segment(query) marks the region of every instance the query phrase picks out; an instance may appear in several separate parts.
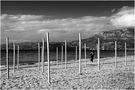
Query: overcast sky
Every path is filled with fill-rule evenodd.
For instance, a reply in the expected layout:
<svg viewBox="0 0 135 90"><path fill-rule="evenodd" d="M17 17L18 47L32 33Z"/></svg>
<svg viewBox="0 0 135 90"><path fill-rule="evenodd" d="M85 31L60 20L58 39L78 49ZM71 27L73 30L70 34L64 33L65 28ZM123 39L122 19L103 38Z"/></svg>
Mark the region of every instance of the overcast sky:
<svg viewBox="0 0 135 90"><path fill-rule="evenodd" d="M78 39L78 32L81 32L83 38L87 38L93 36L91 35L97 34L103 31L107 31L117 29L117 28L132 27L135 25L135 18L133 18L134 14L134 2L132 1L95 1L97 2L91 1L85 2L81 1L77 2L58 2L36 1L22 1L16 2L18 1L13 1L9 2L3 1L1 4L1 24L2 28L1 29L1 39L3 44L5 41L5 37L8 36L10 37L11 41L15 41L19 42L26 41L41 41L44 35L45 37L45 32L50 32L50 40L53 41L62 41L66 40L71 41L77 39Z"/></svg>

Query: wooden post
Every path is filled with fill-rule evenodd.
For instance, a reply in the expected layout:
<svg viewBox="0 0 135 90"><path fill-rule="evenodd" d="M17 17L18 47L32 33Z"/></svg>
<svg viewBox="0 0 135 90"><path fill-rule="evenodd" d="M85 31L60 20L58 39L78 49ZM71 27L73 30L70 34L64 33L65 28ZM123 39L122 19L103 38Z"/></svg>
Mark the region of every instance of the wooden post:
<svg viewBox="0 0 135 90"><path fill-rule="evenodd" d="M56 47L56 56L57 66L59 62L58 59L58 47Z"/></svg>
<svg viewBox="0 0 135 90"><path fill-rule="evenodd" d="M63 61L63 44L61 47L61 64Z"/></svg>
<svg viewBox="0 0 135 90"><path fill-rule="evenodd" d="M125 65L127 65L127 52L126 45L126 41L125 43Z"/></svg>
<svg viewBox="0 0 135 90"><path fill-rule="evenodd" d="M44 37L42 40L42 73L44 73Z"/></svg>
<svg viewBox="0 0 135 90"><path fill-rule="evenodd" d="M115 68L117 68L117 41L115 41Z"/></svg>
<svg viewBox="0 0 135 90"><path fill-rule="evenodd" d="M19 68L19 45L17 45L17 71Z"/></svg>
<svg viewBox="0 0 135 90"><path fill-rule="evenodd" d="M85 61L87 65L86 54L86 42L84 45L84 49Z"/></svg>
<svg viewBox="0 0 135 90"><path fill-rule="evenodd" d="M98 37L98 70L100 70L100 41Z"/></svg>
<svg viewBox="0 0 135 90"><path fill-rule="evenodd" d="M65 70L67 67L67 41L65 39Z"/></svg>
<svg viewBox="0 0 135 90"><path fill-rule="evenodd" d="M38 68L40 71L40 43L38 43Z"/></svg>
<svg viewBox="0 0 135 90"><path fill-rule="evenodd" d="M81 74L81 36L79 32L79 74Z"/></svg>
<svg viewBox="0 0 135 90"><path fill-rule="evenodd" d="M77 45L76 48L76 55L75 60L77 60Z"/></svg>
<svg viewBox="0 0 135 90"><path fill-rule="evenodd" d="M97 59L98 57L98 43L96 44L97 52Z"/></svg>
<svg viewBox="0 0 135 90"><path fill-rule="evenodd" d="M49 52L49 33L47 31L46 35L47 41L47 55L48 67L48 82L50 85L50 65Z"/></svg>
<svg viewBox="0 0 135 90"><path fill-rule="evenodd" d="M6 59L7 71L7 79L9 79L9 57L8 54L9 56L8 52L8 48L9 38L7 36L6 41Z"/></svg>
<svg viewBox="0 0 135 90"><path fill-rule="evenodd" d="M15 71L15 43L13 43L13 74Z"/></svg>

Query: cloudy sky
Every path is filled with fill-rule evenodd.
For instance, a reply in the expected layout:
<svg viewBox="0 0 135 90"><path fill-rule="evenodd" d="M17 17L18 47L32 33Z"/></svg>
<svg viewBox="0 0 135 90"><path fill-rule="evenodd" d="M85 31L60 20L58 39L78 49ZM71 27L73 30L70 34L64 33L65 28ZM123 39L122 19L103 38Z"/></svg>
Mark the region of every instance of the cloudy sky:
<svg viewBox="0 0 135 90"><path fill-rule="evenodd" d="M17 2L17 1L12 2L14 1L9 2L3 1L1 4L1 34L1 40L3 44L5 41L5 37L8 36L10 37L11 41L21 42L24 41L33 41L31 42L40 41L45 36L45 32L50 32L50 40L53 41L62 41L66 40L71 41L77 39L78 39L78 32L82 33L82 38L86 38L90 37L95 34L97 34L103 31L107 31L112 30L119 28L132 27L135 25L135 18L133 18L134 14L134 3L131 1L99 1L93 2L95 1L83 2L58 2L36 1L21 1Z"/></svg>

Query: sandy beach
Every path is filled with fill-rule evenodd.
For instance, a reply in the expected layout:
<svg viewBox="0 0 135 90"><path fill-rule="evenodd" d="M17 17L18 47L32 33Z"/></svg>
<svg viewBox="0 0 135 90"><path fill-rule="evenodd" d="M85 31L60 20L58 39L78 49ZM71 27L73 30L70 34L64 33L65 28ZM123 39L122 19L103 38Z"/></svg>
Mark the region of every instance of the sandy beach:
<svg viewBox="0 0 135 90"><path fill-rule="evenodd" d="M73 61L68 62L67 67L67 69L65 69L65 65L59 62L59 64L55 64L58 62L51 62L51 73L50 71L51 77L51 84L48 84L47 81L47 63L45 63L45 69L44 73L41 72L41 68L40 66L40 71L37 66L38 65L37 63L33 65L29 66L30 65L21 65L19 70L16 70L14 74L12 68L10 70L10 76L9 81L6 77L6 71L5 67L2 67L1 69L0 88L2 90L7 90L5 89L12 90L84 90L101 89L105 90L114 89L119 90L117 89L128 90L134 90L134 78L135 74L134 69L134 56L128 56L127 59L127 66L125 66L124 59L125 61L125 57L118 57L117 60L117 68L115 68L114 63L114 57L101 58L100 61L100 70L98 70L97 60L95 59L93 63L88 59L87 60L87 64L83 58L82 60L81 65L81 70L82 74L80 75L78 72L78 61Z"/></svg>

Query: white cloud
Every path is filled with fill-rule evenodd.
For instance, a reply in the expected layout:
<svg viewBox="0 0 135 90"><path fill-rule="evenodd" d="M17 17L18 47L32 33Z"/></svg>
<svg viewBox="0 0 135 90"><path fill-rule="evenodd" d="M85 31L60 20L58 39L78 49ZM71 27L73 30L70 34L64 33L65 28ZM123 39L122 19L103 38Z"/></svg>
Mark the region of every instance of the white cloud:
<svg viewBox="0 0 135 90"><path fill-rule="evenodd" d="M43 15L20 15L19 18L19 20L29 21L32 20L39 20L40 18L40 21L43 17Z"/></svg>
<svg viewBox="0 0 135 90"><path fill-rule="evenodd" d="M135 25L135 21L134 8L125 6L126 7L121 8L116 14L112 15L111 20L112 25L116 27L116 28L127 27L134 27Z"/></svg>
<svg viewBox="0 0 135 90"><path fill-rule="evenodd" d="M77 34L79 32L83 33L85 38L91 36L89 35L93 35L98 32L106 30L109 30L111 27L111 25L109 25L110 27L109 29L107 24L109 21L110 20L109 17L102 17L86 16L78 18L74 18L56 19L51 19L44 17L46 16L40 15L11 15L3 14L2 17L2 32L4 37L5 33L7 35L12 36L23 39L33 39L43 36L45 32L50 32L54 35L51 36L55 39L59 38L63 40L66 37L70 37L71 40L74 35L72 34Z"/></svg>
<svg viewBox="0 0 135 90"><path fill-rule="evenodd" d="M102 26L99 24L106 24L106 21L108 21L108 17L98 17L90 16L86 16L79 18L74 18L76 19L72 18L58 19L47 19L45 18L41 15L38 16L34 15L24 15L20 16L19 14L19 16L15 15L2 15L3 19L2 17L2 28L7 30L10 31L28 31L32 30L33 32L33 30L39 32L48 30L46 31L54 32L52 31L57 32L55 31L61 32L59 31L64 32L62 31L69 32L77 32L81 30L91 31L91 28L96 27L93 25L99 26L97 25ZM100 28L99 31L101 30L102 31Z"/></svg>
<svg viewBox="0 0 135 90"><path fill-rule="evenodd" d="M68 36L71 41L73 37L73 36L79 32L83 33L83 37L87 38L96 33L98 33L102 31L111 30L121 27L127 27L134 26L135 18L133 18L134 16L133 8L129 7L122 7L118 12L109 17L105 16L98 17L94 16L85 16L78 18L73 18L55 19L50 19L47 15L47 17L44 15L14 15L2 14L1 18L2 24L1 23L2 29L2 38L6 36L7 35L9 36L27 40L28 39L32 41L32 40L39 39L43 36L45 32L51 32L52 36L50 36L56 40L60 39L62 40L67 39ZM116 12L116 10L114 11Z"/></svg>

